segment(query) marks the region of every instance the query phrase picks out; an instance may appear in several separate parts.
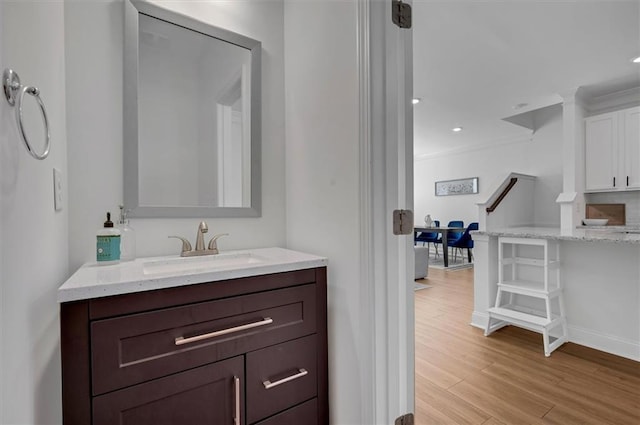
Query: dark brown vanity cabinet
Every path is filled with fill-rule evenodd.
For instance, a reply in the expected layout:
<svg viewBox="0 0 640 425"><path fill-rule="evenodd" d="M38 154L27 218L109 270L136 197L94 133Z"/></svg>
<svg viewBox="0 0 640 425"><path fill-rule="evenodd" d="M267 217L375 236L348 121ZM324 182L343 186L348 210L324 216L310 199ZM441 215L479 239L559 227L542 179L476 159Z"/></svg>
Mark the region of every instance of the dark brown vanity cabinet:
<svg viewBox="0 0 640 425"><path fill-rule="evenodd" d="M220 424L247 425L328 424L328 398L326 312L326 267L302 270L64 303L61 307L63 402L64 425L159 425L163 424L190 425Z"/></svg>

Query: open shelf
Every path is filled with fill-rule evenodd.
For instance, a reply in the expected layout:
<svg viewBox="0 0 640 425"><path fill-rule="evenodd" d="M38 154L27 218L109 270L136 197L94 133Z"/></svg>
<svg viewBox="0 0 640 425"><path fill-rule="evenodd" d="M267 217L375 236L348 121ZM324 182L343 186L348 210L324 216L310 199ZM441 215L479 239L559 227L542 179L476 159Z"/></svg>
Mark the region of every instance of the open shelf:
<svg viewBox="0 0 640 425"><path fill-rule="evenodd" d="M489 318L485 331L486 336L506 325L513 325L538 332L543 333L544 351L546 356L567 340L568 334L564 309L560 276L559 242L542 239L500 237L498 243L499 257L498 261L499 265L496 300L494 307L488 309ZM544 311L537 311L520 305L512 304L516 301L533 303L532 298L544 300ZM550 336L549 329L561 327L561 335L555 338ZM552 312L552 300L557 300L558 313ZM521 300L513 296L513 294L526 297ZM501 304L508 299L508 304Z"/></svg>
<svg viewBox="0 0 640 425"><path fill-rule="evenodd" d="M501 289L506 292L541 298L545 298L551 296L562 289L557 285L549 285L547 290L544 287L544 283L540 282L516 280L518 281L507 281L497 284Z"/></svg>

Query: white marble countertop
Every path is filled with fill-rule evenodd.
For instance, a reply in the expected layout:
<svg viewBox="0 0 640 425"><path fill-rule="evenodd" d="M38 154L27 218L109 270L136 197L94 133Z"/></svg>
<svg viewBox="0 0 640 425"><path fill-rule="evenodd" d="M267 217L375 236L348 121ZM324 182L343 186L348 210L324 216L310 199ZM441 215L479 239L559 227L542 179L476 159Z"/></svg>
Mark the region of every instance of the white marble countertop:
<svg viewBox="0 0 640 425"><path fill-rule="evenodd" d="M485 231L479 231L473 233L480 235L531 238L538 238L542 239L593 242L622 243L640 245L640 229L636 226L584 226L573 229L566 229L542 227L524 227L502 228Z"/></svg>
<svg viewBox="0 0 640 425"><path fill-rule="evenodd" d="M141 258L112 265L99 265L95 262L88 263L79 268L58 290L58 302L66 302L188 285L209 282L326 266L328 262L326 258L281 248L263 248L249 250L227 251L218 255L210 256L184 258L177 255L173 256Z"/></svg>

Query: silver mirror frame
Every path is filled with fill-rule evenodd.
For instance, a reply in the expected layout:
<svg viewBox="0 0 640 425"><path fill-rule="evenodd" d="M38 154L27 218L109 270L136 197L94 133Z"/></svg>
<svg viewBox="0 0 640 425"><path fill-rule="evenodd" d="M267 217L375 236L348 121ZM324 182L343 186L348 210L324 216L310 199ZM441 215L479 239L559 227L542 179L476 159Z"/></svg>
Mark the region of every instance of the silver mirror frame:
<svg viewBox="0 0 640 425"><path fill-rule="evenodd" d="M137 0L125 0L123 101L123 195L125 208L130 209L129 216L152 218L261 217L261 42L233 32L207 24L182 14L165 9L147 1ZM140 206L139 201L138 144L139 131L138 121L139 28L139 14L147 15L236 45L250 50L251 56L251 207L166 206Z"/></svg>

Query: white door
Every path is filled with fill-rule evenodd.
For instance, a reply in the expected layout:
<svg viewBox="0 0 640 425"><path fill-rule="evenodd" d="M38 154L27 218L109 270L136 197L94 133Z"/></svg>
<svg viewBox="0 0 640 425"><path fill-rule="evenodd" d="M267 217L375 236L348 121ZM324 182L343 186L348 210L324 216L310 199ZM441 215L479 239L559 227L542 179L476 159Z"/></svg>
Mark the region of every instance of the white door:
<svg viewBox="0 0 640 425"><path fill-rule="evenodd" d="M364 91L369 97L369 109L364 121L369 123L371 143L371 171L372 231L374 236L370 242L372 247L371 260L376 271L372 277L375 284L375 351L376 355L375 402L375 424L392 424L400 416L414 411L414 305L413 292L414 268L413 231L410 235L398 236L393 234L392 215L394 209L413 209L413 118L411 101L413 88L412 29L401 29L392 22L391 0L370 2L369 64L370 92Z"/></svg>

